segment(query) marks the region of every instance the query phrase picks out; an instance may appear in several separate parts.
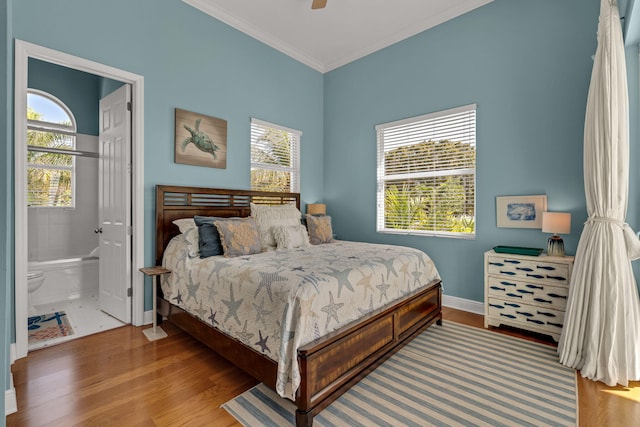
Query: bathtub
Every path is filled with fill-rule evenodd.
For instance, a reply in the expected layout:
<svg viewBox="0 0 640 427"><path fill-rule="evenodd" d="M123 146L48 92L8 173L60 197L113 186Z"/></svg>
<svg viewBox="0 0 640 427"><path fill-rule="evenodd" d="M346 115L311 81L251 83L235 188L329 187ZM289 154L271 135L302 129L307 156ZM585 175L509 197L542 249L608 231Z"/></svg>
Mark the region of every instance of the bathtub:
<svg viewBox="0 0 640 427"><path fill-rule="evenodd" d="M37 305L76 299L84 294L97 293L99 282L99 256L90 255L81 257L28 262L28 271L42 271L45 277L42 287L29 295L29 305Z"/></svg>

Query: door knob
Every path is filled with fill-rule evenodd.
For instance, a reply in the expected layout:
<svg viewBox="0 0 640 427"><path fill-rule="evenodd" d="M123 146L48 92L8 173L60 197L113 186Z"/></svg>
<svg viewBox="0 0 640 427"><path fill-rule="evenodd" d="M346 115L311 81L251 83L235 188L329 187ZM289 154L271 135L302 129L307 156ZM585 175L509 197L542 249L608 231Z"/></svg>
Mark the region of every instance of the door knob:
<svg viewBox="0 0 640 427"><path fill-rule="evenodd" d="M100 227L95 229L94 228L94 233L98 234L102 234L102 228Z"/></svg>

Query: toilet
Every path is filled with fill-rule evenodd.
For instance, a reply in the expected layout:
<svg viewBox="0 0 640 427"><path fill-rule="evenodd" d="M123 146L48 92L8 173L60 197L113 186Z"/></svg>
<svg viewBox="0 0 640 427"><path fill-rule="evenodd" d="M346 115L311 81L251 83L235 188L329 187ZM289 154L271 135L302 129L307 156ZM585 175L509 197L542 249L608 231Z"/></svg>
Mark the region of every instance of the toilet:
<svg viewBox="0 0 640 427"><path fill-rule="evenodd" d="M33 300L31 294L37 290L41 287L45 279L44 273L41 271L30 271L27 273L28 285L29 301ZM34 306L30 303L30 314L35 314L35 310Z"/></svg>

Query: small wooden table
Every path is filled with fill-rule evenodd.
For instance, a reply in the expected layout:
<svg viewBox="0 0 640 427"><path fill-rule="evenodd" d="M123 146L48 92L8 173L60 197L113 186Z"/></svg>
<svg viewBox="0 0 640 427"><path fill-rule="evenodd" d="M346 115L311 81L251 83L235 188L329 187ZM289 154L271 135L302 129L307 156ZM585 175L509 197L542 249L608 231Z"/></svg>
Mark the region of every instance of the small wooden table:
<svg viewBox="0 0 640 427"><path fill-rule="evenodd" d="M161 275L170 273L172 271L161 266L155 266L153 267L149 267L141 268L138 270L147 276L152 277L153 301L153 327L143 330L143 332L150 342L167 337L167 333L157 326L157 287L160 286ZM153 277L156 277L156 283L153 283Z"/></svg>

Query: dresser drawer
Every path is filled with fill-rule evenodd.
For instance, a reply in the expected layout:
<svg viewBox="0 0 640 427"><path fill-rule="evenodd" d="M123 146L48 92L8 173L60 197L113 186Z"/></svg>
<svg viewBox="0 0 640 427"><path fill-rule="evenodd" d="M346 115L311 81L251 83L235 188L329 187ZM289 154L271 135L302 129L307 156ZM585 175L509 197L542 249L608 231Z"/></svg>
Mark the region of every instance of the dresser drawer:
<svg viewBox="0 0 640 427"><path fill-rule="evenodd" d="M568 287L555 285L533 281L516 280L507 278L489 276L487 279L488 285L488 296L506 299L529 304L563 310L565 310L568 293Z"/></svg>
<svg viewBox="0 0 640 427"><path fill-rule="evenodd" d="M488 274L506 278L521 279L529 281L544 281L548 283L555 283L568 285L569 275L569 267L565 264L546 262L542 260L538 261L528 260L507 257L489 256L487 262Z"/></svg>
<svg viewBox="0 0 640 427"><path fill-rule="evenodd" d="M563 326L565 311L532 306L525 304L519 304L508 300L493 298L489 298L488 304L489 306L489 315L495 318L498 322L502 321L509 322L516 322L526 325L526 328L540 328L551 329L560 332Z"/></svg>

